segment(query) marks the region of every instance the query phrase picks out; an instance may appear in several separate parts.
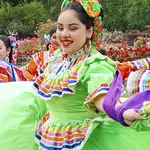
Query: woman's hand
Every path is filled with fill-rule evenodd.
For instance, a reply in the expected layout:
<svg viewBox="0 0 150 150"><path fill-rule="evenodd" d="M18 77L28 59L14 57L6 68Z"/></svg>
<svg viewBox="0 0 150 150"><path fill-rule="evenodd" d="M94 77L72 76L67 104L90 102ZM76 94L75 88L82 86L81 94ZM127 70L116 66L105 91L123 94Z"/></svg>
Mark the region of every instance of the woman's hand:
<svg viewBox="0 0 150 150"><path fill-rule="evenodd" d="M98 95L94 100L94 103L97 109L104 112L103 106L103 102L106 94L102 94Z"/></svg>
<svg viewBox="0 0 150 150"><path fill-rule="evenodd" d="M123 117L126 124L130 125L136 120L144 118L143 117L133 109L128 109L130 110L126 110L123 114Z"/></svg>
<svg viewBox="0 0 150 150"><path fill-rule="evenodd" d="M136 120L144 118L143 117L133 109L129 109L127 110L123 113L123 117L126 124L130 125ZM97 96L94 100L95 106L96 106L98 110L105 112L103 108L103 103L105 95L106 94L104 94ZM116 107L116 108L122 104L118 101L117 100Z"/></svg>

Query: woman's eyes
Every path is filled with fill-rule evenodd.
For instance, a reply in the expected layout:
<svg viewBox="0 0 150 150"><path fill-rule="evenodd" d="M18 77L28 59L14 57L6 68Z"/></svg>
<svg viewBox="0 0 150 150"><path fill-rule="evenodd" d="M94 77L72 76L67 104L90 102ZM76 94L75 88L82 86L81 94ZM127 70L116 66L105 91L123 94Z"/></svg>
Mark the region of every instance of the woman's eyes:
<svg viewBox="0 0 150 150"><path fill-rule="evenodd" d="M54 39L56 39L56 36L53 36Z"/></svg>
<svg viewBox="0 0 150 150"><path fill-rule="evenodd" d="M71 27L71 26L67 29L73 31L74 31L78 29L77 27ZM65 29L62 27L57 27L57 28L59 31L63 31Z"/></svg>
<svg viewBox="0 0 150 150"><path fill-rule="evenodd" d="M57 27L57 29L61 31L62 29L63 31L63 27Z"/></svg>
<svg viewBox="0 0 150 150"><path fill-rule="evenodd" d="M56 35L54 35L50 38L56 39Z"/></svg>
<svg viewBox="0 0 150 150"><path fill-rule="evenodd" d="M70 27L70 30L74 30L72 31L79 29L76 27Z"/></svg>
<svg viewBox="0 0 150 150"><path fill-rule="evenodd" d="M58 30L61 31L63 30L63 27L57 27Z"/></svg>

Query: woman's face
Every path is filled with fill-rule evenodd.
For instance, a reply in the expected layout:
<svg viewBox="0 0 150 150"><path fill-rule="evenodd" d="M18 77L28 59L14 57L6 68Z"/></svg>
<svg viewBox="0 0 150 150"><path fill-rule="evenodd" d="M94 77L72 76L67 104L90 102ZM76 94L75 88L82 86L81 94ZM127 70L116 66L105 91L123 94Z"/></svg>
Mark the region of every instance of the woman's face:
<svg viewBox="0 0 150 150"><path fill-rule="evenodd" d="M57 26L57 33L56 31L57 40L63 52L67 54L72 54L76 52L82 48L85 44L87 40L87 39L91 38L93 32L93 28L87 29L86 30L86 26L77 18L77 13L73 10L65 10L65 11L61 13L58 19Z"/></svg>
<svg viewBox="0 0 150 150"><path fill-rule="evenodd" d="M9 48L6 48L5 44L1 39L0 41L0 57L1 59L5 59L5 58L8 54L9 56L10 50Z"/></svg>
<svg viewBox="0 0 150 150"><path fill-rule="evenodd" d="M53 46L54 50L58 49L59 47L59 45L56 38L56 31L55 34L54 32L50 38L51 44Z"/></svg>

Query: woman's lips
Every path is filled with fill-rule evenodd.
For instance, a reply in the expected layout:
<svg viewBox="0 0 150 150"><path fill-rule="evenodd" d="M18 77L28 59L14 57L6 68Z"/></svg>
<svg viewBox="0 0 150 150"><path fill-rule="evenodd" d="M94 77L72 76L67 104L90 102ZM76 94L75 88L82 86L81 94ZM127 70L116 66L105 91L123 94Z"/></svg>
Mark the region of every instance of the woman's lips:
<svg viewBox="0 0 150 150"><path fill-rule="evenodd" d="M63 45L63 47L67 47L71 45L73 42L74 41L68 40L63 40L61 41Z"/></svg>

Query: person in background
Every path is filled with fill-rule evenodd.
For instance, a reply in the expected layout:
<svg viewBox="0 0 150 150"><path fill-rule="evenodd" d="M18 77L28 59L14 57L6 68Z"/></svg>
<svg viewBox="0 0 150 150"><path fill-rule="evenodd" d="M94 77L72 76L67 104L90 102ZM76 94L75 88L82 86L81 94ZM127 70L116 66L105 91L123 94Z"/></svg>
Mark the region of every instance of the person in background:
<svg viewBox="0 0 150 150"><path fill-rule="evenodd" d="M7 61L11 63L11 58L12 60L11 55L12 57L11 51L12 53L11 48L11 46L10 41L8 37L4 35L0 35L0 59L6 60Z"/></svg>
<svg viewBox="0 0 150 150"><path fill-rule="evenodd" d="M44 39L46 46L46 50L51 52L52 53L57 49L59 48L58 41L57 43L56 36L57 25L58 24L54 23L51 28L49 32L49 33L44 35Z"/></svg>
<svg viewBox="0 0 150 150"><path fill-rule="evenodd" d="M26 81L26 79L23 75L23 72L16 66L12 64L11 65L12 59L12 48L11 44L12 42L8 37L4 35L0 35L0 80L1 84L3 82L20 81Z"/></svg>
<svg viewBox="0 0 150 150"><path fill-rule="evenodd" d="M9 57L10 61L8 62L12 62L11 63L16 65L17 63L17 52L18 42L16 38L17 37L11 36L7 37L9 38L11 46L11 51L9 55Z"/></svg>
<svg viewBox="0 0 150 150"><path fill-rule="evenodd" d="M24 66L21 68L25 77L29 80L32 80L33 81L39 76L41 67L48 62L49 58L52 56L53 56L54 51L59 48L59 46L56 39L56 31L57 27L55 23L51 28L49 34L47 35L45 35L45 40L47 47L47 51L42 51L37 53L33 55L32 56L31 60L29 62L26 66Z"/></svg>

